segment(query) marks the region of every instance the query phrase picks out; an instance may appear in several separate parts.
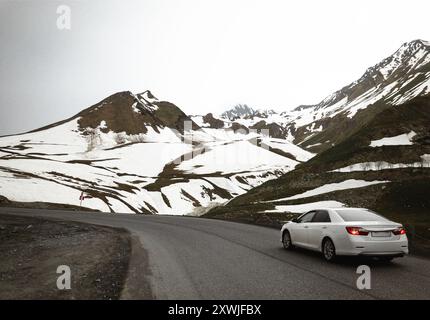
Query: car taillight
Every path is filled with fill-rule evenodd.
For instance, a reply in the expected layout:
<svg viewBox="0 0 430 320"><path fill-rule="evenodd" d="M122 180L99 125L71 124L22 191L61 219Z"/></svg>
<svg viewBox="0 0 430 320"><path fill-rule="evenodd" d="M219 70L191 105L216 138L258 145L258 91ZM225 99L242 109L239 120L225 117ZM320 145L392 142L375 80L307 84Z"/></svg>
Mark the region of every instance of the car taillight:
<svg viewBox="0 0 430 320"><path fill-rule="evenodd" d="M369 233L369 231L367 231L364 229L360 227L346 227L347 232L352 235L362 235L367 236Z"/></svg>
<svg viewBox="0 0 430 320"><path fill-rule="evenodd" d="M406 234L406 230L402 227L400 227L392 231L394 235L401 235Z"/></svg>

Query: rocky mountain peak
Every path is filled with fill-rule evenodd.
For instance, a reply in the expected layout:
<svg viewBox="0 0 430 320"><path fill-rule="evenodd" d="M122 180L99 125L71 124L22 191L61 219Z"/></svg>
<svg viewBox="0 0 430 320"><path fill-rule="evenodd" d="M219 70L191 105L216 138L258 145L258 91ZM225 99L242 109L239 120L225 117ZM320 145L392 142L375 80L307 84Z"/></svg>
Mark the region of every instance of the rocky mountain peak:
<svg viewBox="0 0 430 320"><path fill-rule="evenodd" d="M145 100L146 102L150 103L152 102L159 101L152 93L150 90L146 90L146 91L137 94L138 97Z"/></svg>
<svg viewBox="0 0 430 320"><path fill-rule="evenodd" d="M430 62L430 43L423 40L415 40L403 44L395 53L385 59L381 63L369 68L360 80L363 80L369 76L375 79L385 80L393 76L401 76Z"/></svg>
<svg viewBox="0 0 430 320"><path fill-rule="evenodd" d="M253 116L255 114L255 110L247 105L248 104L237 104L232 108L226 111L221 114L221 117L226 119L233 120L240 118Z"/></svg>

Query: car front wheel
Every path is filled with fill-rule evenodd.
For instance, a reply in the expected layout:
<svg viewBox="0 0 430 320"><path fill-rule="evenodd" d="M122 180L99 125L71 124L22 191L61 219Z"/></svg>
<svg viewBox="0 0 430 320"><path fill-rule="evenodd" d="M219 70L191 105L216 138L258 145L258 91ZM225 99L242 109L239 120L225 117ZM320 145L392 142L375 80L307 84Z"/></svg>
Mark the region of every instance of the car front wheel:
<svg viewBox="0 0 430 320"><path fill-rule="evenodd" d="M288 230L283 232L282 241L284 249L289 250L291 250L293 247L291 239L291 236Z"/></svg>
<svg viewBox="0 0 430 320"><path fill-rule="evenodd" d="M322 252L325 259L325 260L330 262L335 260L336 256L336 252L334 244L332 240L327 238L327 239L324 240L322 247Z"/></svg>

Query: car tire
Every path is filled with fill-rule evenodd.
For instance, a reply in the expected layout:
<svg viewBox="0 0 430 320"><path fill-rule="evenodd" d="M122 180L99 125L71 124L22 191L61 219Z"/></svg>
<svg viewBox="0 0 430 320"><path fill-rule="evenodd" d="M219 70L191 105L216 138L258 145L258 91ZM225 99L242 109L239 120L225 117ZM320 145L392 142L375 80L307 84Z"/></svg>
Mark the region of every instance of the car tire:
<svg viewBox="0 0 430 320"><path fill-rule="evenodd" d="M282 242L284 249L288 250L292 250L294 248L292 244L291 236L288 230L287 230L283 232L282 238Z"/></svg>
<svg viewBox="0 0 430 320"><path fill-rule="evenodd" d="M335 246L332 240L328 238L325 238L322 244L322 253L325 260L329 262L333 262L336 258L336 251Z"/></svg>

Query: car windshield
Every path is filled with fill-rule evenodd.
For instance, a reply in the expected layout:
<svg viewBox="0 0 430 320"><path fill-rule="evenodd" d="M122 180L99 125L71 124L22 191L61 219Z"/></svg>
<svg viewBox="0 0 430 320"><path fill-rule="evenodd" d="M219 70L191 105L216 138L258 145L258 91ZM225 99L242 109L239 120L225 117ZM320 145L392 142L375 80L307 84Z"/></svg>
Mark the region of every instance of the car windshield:
<svg viewBox="0 0 430 320"><path fill-rule="evenodd" d="M347 209L349 210L335 210L344 221L388 221L387 219L371 211L367 210L351 209Z"/></svg>

